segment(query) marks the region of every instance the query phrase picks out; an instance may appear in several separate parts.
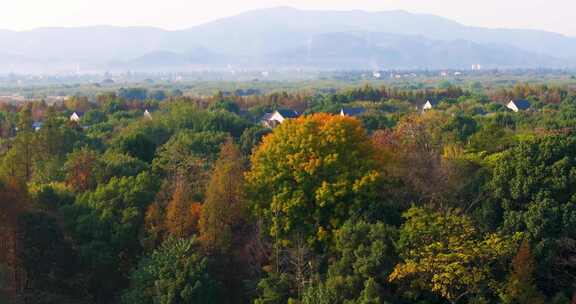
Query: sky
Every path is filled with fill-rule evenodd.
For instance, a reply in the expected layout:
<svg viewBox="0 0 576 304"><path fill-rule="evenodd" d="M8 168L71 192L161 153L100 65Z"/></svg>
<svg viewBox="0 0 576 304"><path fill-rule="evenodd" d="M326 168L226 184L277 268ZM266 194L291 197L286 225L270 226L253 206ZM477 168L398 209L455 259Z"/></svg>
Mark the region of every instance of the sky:
<svg viewBox="0 0 576 304"><path fill-rule="evenodd" d="M305 9L358 10L375 11L396 10L400 9L416 13L424 13L442 16L467 25L495 28L525 28L546 30L576 37L576 0L0 0L0 29L19 30L27 30L40 27L61 26L115 25L120 26L152 26L167 29L182 29L220 18L237 14L252 9L286 6Z"/></svg>

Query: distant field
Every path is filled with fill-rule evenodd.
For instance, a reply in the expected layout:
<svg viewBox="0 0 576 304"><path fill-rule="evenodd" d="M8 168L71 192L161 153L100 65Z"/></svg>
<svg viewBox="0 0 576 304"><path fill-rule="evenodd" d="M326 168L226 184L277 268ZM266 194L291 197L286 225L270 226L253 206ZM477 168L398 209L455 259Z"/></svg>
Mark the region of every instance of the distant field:
<svg viewBox="0 0 576 304"><path fill-rule="evenodd" d="M239 76L238 80L228 79L196 79L192 76L177 80L160 75L145 75L128 77L121 75L104 78L100 76L59 77L17 76L0 78L0 100L16 102L42 99L57 100L63 97L78 95L92 97L108 92L114 92L122 88L143 88L149 91L162 90L179 90L189 96L205 96L212 95L219 91L235 94L238 90L247 91L249 95L282 91L292 92L297 91L324 92L368 85L376 87L385 86L407 89L420 89L441 87L450 84L466 88L481 87L486 89L511 86L519 82L533 84L543 84L576 87L576 72L549 70L520 70L516 71L491 71L475 72L443 71L424 71L381 72L380 78L375 78L373 72L329 72L310 74L303 79L290 79L289 75L274 76L278 79L256 78L260 74ZM103 79L114 79L108 82Z"/></svg>

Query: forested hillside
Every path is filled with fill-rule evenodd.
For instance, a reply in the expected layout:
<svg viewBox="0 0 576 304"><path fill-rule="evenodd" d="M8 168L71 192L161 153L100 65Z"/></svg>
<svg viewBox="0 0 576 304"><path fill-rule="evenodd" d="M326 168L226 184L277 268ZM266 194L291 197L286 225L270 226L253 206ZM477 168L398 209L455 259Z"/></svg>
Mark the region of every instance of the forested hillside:
<svg viewBox="0 0 576 304"><path fill-rule="evenodd" d="M153 304L210 303L299 304L343 304L542 303L567 304L576 302L576 90L571 86L520 84L485 90L481 84L459 88L445 83L438 87L417 89L364 86L321 93L307 91L270 93L242 96L220 92L213 96L195 97L130 88L95 96L77 96L51 104L41 101L0 105L0 303L68 304L96 303ZM521 108L516 113L505 106L512 100ZM261 121L282 114L285 120Z"/></svg>

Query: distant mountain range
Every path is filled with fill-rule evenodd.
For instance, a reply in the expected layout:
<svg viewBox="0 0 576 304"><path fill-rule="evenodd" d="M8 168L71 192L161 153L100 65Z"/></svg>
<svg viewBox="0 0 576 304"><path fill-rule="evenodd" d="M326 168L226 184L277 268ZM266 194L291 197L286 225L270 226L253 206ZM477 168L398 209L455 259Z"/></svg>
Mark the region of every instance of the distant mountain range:
<svg viewBox="0 0 576 304"><path fill-rule="evenodd" d="M230 67L269 69L291 67L300 67L326 69L381 69L404 68L408 69L468 68L473 64L498 68L576 68L576 38L549 32L533 30L491 29L465 26L453 21L432 15L414 14L403 11L373 12L355 11L312 11L281 7L251 11L180 31L169 31L148 27L118 27L104 26L69 28L43 28L24 32L0 31L0 72L53 72L80 69L86 71L122 70L143 71L185 71L198 68L223 68Z"/></svg>

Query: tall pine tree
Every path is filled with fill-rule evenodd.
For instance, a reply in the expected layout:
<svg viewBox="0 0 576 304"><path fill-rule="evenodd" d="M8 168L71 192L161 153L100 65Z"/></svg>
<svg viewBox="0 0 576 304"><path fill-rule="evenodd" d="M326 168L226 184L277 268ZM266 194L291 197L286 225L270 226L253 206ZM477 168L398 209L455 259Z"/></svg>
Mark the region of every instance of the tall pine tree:
<svg viewBox="0 0 576 304"><path fill-rule="evenodd" d="M44 122L42 126L38 132L39 136L39 145L40 153L43 159L49 159L53 157L58 156L62 150L63 140L59 122L57 116L54 106L50 106L47 110Z"/></svg>
<svg viewBox="0 0 576 304"><path fill-rule="evenodd" d="M35 136L32 126L33 123L32 118L31 106L27 105L18 113L17 135L10 150L6 155L4 159L4 170L7 175L22 181L28 181L32 178L34 136Z"/></svg>

